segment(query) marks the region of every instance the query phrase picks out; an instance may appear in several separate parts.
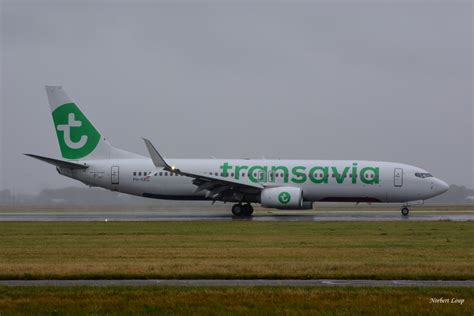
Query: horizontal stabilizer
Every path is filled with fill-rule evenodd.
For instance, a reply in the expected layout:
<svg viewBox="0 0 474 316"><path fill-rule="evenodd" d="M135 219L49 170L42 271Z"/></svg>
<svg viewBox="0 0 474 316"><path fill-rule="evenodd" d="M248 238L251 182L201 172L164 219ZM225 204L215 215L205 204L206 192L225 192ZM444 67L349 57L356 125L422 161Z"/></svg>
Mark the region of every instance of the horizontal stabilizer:
<svg viewBox="0 0 474 316"><path fill-rule="evenodd" d="M72 169L84 169L88 168L88 166L84 164L74 163L72 162L55 159L41 156L32 154L23 154L25 155L45 162L56 166L59 167L67 168Z"/></svg>

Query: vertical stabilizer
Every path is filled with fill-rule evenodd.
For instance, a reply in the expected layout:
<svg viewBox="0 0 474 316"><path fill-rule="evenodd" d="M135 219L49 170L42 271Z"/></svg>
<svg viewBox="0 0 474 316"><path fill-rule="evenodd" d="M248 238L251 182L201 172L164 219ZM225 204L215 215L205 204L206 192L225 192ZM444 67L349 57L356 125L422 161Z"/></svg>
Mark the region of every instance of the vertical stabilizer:
<svg viewBox="0 0 474 316"><path fill-rule="evenodd" d="M69 160L90 159L130 158L142 157L113 147L91 122L79 108L76 104L65 92L61 86L46 86L46 91L52 113L54 125L62 157Z"/></svg>

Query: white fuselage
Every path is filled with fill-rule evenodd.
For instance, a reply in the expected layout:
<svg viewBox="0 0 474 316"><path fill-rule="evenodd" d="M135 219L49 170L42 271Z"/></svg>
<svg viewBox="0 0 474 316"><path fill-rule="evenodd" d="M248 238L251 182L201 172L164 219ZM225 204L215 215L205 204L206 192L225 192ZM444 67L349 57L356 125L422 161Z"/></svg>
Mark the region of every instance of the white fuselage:
<svg viewBox="0 0 474 316"><path fill-rule="evenodd" d="M314 201L371 202L404 202L424 200L440 194L448 190L448 185L424 170L413 166L397 163L372 161L330 160L264 160L242 159L164 159L148 138L144 140L150 159L112 146L67 94L61 86L45 86L62 160L31 154L26 155L56 166L61 174L78 180L88 185L150 198L180 200L210 200L236 203L232 208L232 213L237 216L250 216L253 211L252 203L259 203L264 207L283 209L311 209ZM405 207L401 214L407 215L409 210Z"/></svg>
<svg viewBox="0 0 474 316"><path fill-rule="evenodd" d="M446 183L432 176L424 170L410 165L390 162L339 160L299 160L195 159L167 159L170 165L177 166L181 171L221 179L229 179L243 183L258 183L265 187L297 187L302 189L304 201L391 202L404 202L429 199L446 191L448 187ZM78 180L90 186L96 186L133 195L164 199L187 200L213 200L207 196L205 191L196 192L197 185L193 183L193 178L164 171L155 167L151 159L145 158L135 159L112 159L79 161L88 165L88 169L75 169L57 168L61 174Z"/></svg>

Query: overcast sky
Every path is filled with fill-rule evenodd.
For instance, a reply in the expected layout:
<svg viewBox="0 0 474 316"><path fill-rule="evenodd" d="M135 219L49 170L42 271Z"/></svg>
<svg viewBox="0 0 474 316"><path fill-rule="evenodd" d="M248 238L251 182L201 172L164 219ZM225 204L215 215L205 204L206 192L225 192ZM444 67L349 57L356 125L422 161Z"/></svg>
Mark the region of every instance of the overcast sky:
<svg viewBox="0 0 474 316"><path fill-rule="evenodd" d="M383 2L350 1L276 4L248 1L244 3L147 3L77 2L73 3L4 1L2 6L1 87L1 124L0 187L31 193L39 190L80 184L57 174L53 167L24 156L24 152L56 157L60 156L44 88L44 84L61 84L99 129L115 146L143 154L146 150L140 137L149 137L165 156L175 158L244 158L365 159L403 162L424 168L451 184L460 184L474 188L473 143L473 31L471 2L442 1L435 4L421 1Z"/></svg>

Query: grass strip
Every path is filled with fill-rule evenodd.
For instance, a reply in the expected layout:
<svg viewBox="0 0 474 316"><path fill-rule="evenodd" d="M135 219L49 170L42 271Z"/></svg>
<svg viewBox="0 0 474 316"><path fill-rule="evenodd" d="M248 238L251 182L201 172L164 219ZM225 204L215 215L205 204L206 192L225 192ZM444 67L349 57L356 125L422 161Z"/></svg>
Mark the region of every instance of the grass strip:
<svg viewBox="0 0 474 316"><path fill-rule="evenodd" d="M71 279L176 278L294 278L299 279L322 278L357 279L450 279L457 280L474 279L474 246L472 237L474 222L451 222L447 221L425 222L251 222L247 221L221 222L193 222L0 222L0 279Z"/></svg>
<svg viewBox="0 0 474 316"><path fill-rule="evenodd" d="M0 314L5 315L87 315L91 314L104 315L174 315L178 314L209 315L333 315L457 315L470 315L474 309L474 288L414 288L296 287L163 287L145 286L138 287L0 287ZM431 298L441 298L448 299L450 303L432 303ZM452 299L464 299L463 303L451 303Z"/></svg>

